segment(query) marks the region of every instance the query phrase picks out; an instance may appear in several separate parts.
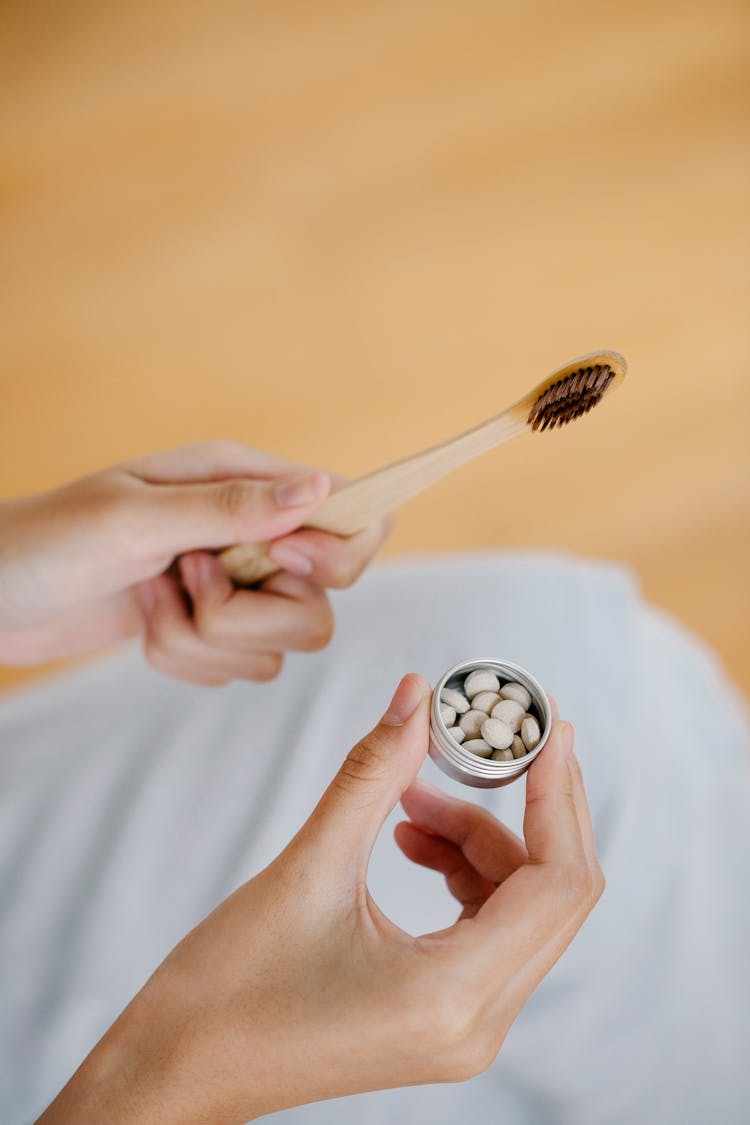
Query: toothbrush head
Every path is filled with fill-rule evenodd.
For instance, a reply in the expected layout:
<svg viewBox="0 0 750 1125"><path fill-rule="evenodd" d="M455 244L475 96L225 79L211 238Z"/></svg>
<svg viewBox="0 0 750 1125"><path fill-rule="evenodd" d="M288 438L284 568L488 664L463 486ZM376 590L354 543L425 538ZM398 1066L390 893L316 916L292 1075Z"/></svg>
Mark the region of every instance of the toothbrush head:
<svg viewBox="0 0 750 1125"><path fill-rule="evenodd" d="M623 380L627 369L626 361L619 353L608 351L595 353L581 358L558 370L535 390L527 421L532 430L541 431L562 426L586 414Z"/></svg>

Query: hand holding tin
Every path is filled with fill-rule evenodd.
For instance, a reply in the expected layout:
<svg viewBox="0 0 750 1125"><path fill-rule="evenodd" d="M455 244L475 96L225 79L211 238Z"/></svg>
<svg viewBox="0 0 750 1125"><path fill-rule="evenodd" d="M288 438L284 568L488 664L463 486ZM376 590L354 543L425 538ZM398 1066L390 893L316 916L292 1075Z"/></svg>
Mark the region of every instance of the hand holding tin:
<svg viewBox="0 0 750 1125"><path fill-rule="evenodd" d="M576 934L604 888L583 785L572 749L572 727L556 721L546 746L529 770L523 841L482 808L449 797L414 780L427 752L430 688L419 676L404 677L381 721L351 751L310 817L279 857L222 903L174 949L41 1118L40 1125L77 1121L237 1123L298 1104L372 1089L468 1079L490 1065L521 1007ZM396 826L396 842L409 860L442 873L462 909L458 922L444 929L415 937L399 928L375 905L366 885L371 850L384 821L400 799L409 820Z"/></svg>

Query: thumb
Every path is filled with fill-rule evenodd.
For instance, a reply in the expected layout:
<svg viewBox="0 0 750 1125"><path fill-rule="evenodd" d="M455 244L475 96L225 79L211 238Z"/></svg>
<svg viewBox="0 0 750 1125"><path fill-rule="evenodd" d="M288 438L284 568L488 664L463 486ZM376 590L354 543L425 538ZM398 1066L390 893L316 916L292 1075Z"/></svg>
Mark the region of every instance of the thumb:
<svg viewBox="0 0 750 1125"><path fill-rule="evenodd" d="M385 713L375 728L352 748L305 826L305 834L314 833L318 845L325 848L328 856L366 862L383 822L416 776L427 752L429 739L429 706L431 691L429 683L420 675L408 674L401 680Z"/></svg>
<svg viewBox="0 0 750 1125"><path fill-rule="evenodd" d="M260 542L286 534L302 525L314 508L329 496L331 482L329 474L314 471L268 480L239 478L201 483L151 485L149 494L150 532L147 540L154 552L177 554L196 549L221 548L245 541Z"/></svg>

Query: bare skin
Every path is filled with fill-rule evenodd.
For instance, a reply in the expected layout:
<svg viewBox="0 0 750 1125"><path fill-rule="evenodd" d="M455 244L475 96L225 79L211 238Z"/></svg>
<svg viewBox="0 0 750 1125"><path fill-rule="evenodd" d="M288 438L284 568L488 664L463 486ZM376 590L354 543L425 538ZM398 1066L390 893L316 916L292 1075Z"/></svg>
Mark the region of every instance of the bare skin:
<svg viewBox="0 0 750 1125"><path fill-rule="evenodd" d="M420 676L405 676L379 725L353 748L308 821L276 860L227 899L176 947L96 1047L41 1119L40 1125L94 1120L103 1125L148 1121L164 1125L234 1125L297 1104L380 1088L468 1079L490 1065L527 997L565 950L601 894L604 885L570 725L555 720L551 739L529 769L523 841L482 809L414 780L427 750L430 688ZM374 903L367 890L367 869L373 843L386 816L400 799L409 819L398 825L395 836L406 857L443 873L462 909L459 920L446 930L414 937L397 928Z"/></svg>
<svg viewBox="0 0 750 1125"><path fill-rule="evenodd" d="M570 725L555 720L551 739L529 769L523 841L480 807L453 799L415 779L428 746L430 686L413 673L402 680L380 724L352 749L311 816L277 859L228 898L174 949L97 1045L42 1117L41 1123L233 1125L297 1104L378 1088L467 1079L490 1064L526 999L573 939L604 887ZM237 678L262 681L277 675L286 651L313 651L329 641L334 621L324 588L347 586L364 570L390 528L388 520L345 541L302 526L333 485L330 477L229 443L210 443L117 465L48 494L0 503L0 661L34 664L141 634L150 663L169 675L201 684L220 685ZM368 858L383 821L400 799L407 818L396 829L396 840L407 859L442 873L462 912L456 924L442 931L414 937L401 930L375 905L367 889ZM235 590L213 552L230 543L271 539L271 553L284 570L253 591Z"/></svg>
<svg viewBox="0 0 750 1125"><path fill-rule="evenodd" d="M387 519L346 540L301 526L334 485L332 477L229 442L212 442L140 458L102 471L45 494L0 503L0 661L9 664L33 664L91 650L124 638L142 635L147 659L163 673L200 684L221 685L236 679L267 681L278 674L286 651L318 651L332 636L335 620L324 588L342 588L354 582L380 547L393 522ZM271 554L284 569L253 590L236 590L213 552L234 542L273 540Z"/></svg>

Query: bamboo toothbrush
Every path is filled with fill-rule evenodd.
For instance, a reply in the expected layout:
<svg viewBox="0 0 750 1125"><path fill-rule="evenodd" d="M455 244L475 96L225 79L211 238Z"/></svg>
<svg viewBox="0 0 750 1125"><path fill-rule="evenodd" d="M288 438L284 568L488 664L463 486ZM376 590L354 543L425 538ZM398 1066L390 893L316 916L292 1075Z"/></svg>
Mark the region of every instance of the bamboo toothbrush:
<svg viewBox="0 0 750 1125"><path fill-rule="evenodd" d="M505 411L446 441L383 467L344 485L318 508L306 525L342 536L352 535L419 493L464 463L528 430L541 431L564 425L588 412L624 379L627 368L625 359L615 351L601 351L584 356L557 370ZM236 545L223 551L220 557L234 581L240 585L252 585L280 569L266 554L266 543Z"/></svg>

